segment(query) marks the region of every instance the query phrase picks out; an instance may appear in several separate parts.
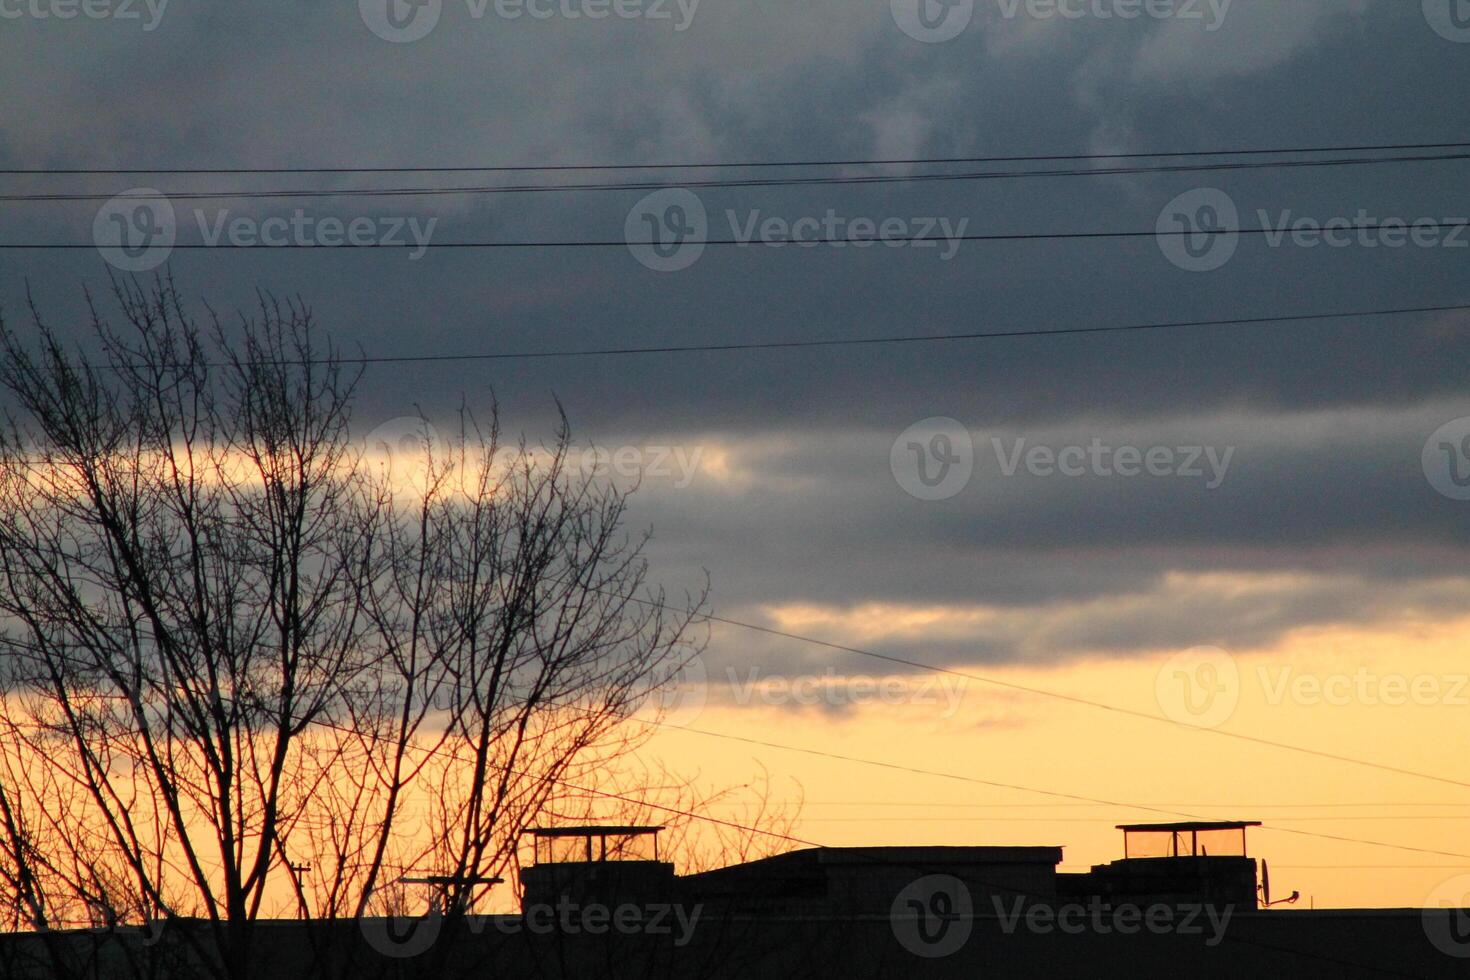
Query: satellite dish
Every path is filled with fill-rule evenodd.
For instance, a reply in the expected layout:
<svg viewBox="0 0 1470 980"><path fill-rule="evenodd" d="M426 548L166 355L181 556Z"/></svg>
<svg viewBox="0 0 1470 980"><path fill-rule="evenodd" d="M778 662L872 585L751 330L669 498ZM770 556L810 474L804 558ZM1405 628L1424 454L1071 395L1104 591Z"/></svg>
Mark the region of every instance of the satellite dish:
<svg viewBox="0 0 1470 980"><path fill-rule="evenodd" d="M1261 863L1262 883L1260 887L1262 894L1262 908L1269 908L1274 904L1271 899L1271 891L1269 869L1268 863L1263 859ZM1288 897L1282 900L1280 904L1295 904L1301 897L1299 891L1293 891Z"/></svg>

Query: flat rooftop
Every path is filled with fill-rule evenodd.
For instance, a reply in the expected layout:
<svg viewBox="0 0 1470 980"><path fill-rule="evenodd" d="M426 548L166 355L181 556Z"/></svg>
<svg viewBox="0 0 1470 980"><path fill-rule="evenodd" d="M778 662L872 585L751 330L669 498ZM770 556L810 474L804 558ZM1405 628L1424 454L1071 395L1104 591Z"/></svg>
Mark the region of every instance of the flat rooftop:
<svg viewBox="0 0 1470 980"><path fill-rule="evenodd" d="M1211 831L1220 830L1235 830L1261 826L1261 821L1221 821L1207 822L1189 822L1115 825L1117 829L1129 832Z"/></svg>
<svg viewBox="0 0 1470 980"><path fill-rule="evenodd" d="M523 834L545 839L611 836L630 836L656 834L664 830L661 826L616 825L592 825L588 826L547 828L528 828L522 831Z"/></svg>

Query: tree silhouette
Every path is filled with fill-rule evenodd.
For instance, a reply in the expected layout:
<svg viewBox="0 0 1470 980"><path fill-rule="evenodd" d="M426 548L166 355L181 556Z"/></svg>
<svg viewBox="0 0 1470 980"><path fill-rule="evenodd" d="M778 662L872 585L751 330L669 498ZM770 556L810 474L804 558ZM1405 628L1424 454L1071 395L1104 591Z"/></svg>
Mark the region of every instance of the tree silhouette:
<svg viewBox="0 0 1470 980"><path fill-rule="evenodd" d="M284 912L335 922L371 915L404 872L423 869L463 881L445 907L469 908L475 884L513 864L519 830L636 745L647 729L624 724L658 682L698 652L703 593L672 605L646 581L645 538L625 534L626 492L575 470L565 418L549 445L501 444L499 423L461 410L459 438L447 445L426 436L420 457L388 465L350 438L351 409L359 380L301 304L264 297L251 317L191 319L170 280L112 283L121 321L114 327L88 296L93 341L85 353L67 347L31 303L35 332L29 341L0 321L0 381L14 402L0 433L0 649L5 681L0 726L0 874L14 927L145 925L178 935L196 974L245 978L260 953L257 920Z"/></svg>

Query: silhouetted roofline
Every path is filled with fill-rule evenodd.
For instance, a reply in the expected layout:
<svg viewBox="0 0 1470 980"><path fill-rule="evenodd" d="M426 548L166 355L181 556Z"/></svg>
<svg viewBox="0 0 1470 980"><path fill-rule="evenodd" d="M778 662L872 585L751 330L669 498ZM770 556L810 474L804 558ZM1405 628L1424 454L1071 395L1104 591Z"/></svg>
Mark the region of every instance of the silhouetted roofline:
<svg viewBox="0 0 1470 980"><path fill-rule="evenodd" d="M527 828L522 831L522 835L529 835L541 838L568 838L610 836L625 836L656 834L666 828L659 826L612 825L594 825L590 826L545 828Z"/></svg>
<svg viewBox="0 0 1470 980"><path fill-rule="evenodd" d="M1261 826L1261 821L1217 821L1213 822L1189 822L1146 824L1134 824L1116 825L1116 829L1128 832L1206 831L1215 830L1235 830Z"/></svg>
<svg viewBox="0 0 1470 980"><path fill-rule="evenodd" d="M905 861L918 863L991 864L1058 864L1062 860L1063 848L1059 846L928 845L901 845L897 846L850 846L822 847L788 853L813 854L815 860L823 864L843 863L870 864L877 860Z"/></svg>
<svg viewBox="0 0 1470 980"><path fill-rule="evenodd" d="M1018 865L1037 864L1055 866L1063 860L1062 846L966 846L962 845L914 846L891 846L812 847L799 849L688 875L686 879L725 877L732 875L767 874L774 870L814 869L823 865L892 866L940 866L961 867L979 865Z"/></svg>

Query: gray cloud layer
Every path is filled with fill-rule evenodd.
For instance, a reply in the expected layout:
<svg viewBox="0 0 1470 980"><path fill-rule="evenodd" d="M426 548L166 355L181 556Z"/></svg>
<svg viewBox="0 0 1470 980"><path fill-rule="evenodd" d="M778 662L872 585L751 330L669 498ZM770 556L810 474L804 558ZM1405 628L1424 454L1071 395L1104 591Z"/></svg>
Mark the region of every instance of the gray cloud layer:
<svg viewBox="0 0 1470 980"><path fill-rule="evenodd" d="M936 644L895 638L898 650L952 662L1264 641L1297 625L1459 611L1467 538L1464 507L1429 490L1418 463L1428 433L1470 410L1470 316L1448 314L1140 334L770 353L446 364L372 370L364 387L363 430L421 406L433 416L499 394L512 427L544 427L555 393L584 437L602 444L676 444L727 449L740 479L673 489L650 480L638 514L658 528L655 558L674 582L710 568L722 608L754 614L776 602L980 605L1016 614ZM127 22L8 19L0 36L0 163L6 166L345 165L906 157L1441 141L1466 132L1470 47L1437 36L1412 2L1235 0L1217 31L1184 21L1005 18L998 0L980 0L970 29L947 44L920 44L897 30L885 1L702 2L687 30L648 20L472 19L462 0L450 0L430 37L401 46L375 38L350 4L262 7L173 1L153 32ZM401 253L177 251L167 265L187 292L223 308L250 307L257 287L305 295L338 339L376 354L565 349L1069 327L1468 302L1465 249L1276 247L1248 238L1222 270L1193 274L1170 265L1152 239L1092 242L962 243L952 262L918 250L711 249L688 271L666 275L643 269L625 249ZM1467 214L1464 162L1404 166L825 188L712 190L701 195L718 232L751 216L968 219L971 233L1152 229L1165 202L1200 185L1226 190L1251 225L1257 213L1438 220ZM437 217L434 240L617 239L638 193L301 201L313 215ZM1228 479L1215 491L1186 480L996 477L991 437L1236 447ZM955 417L976 433L983 463L965 494L935 505L908 498L887 471L892 439L918 419ZM1 253L0 301L14 319L27 282L58 321L79 314L79 283L98 288L107 267L85 251ZM88 241L96 204L8 204L0 241ZM5 178L14 190L305 186L307 177ZM1228 601L1207 589L1182 597L1167 582L1212 572L1299 575L1292 583ZM181 239L197 238L194 207L260 218L290 213L297 201L181 202ZM732 649L782 662L790 648L748 638Z"/></svg>

